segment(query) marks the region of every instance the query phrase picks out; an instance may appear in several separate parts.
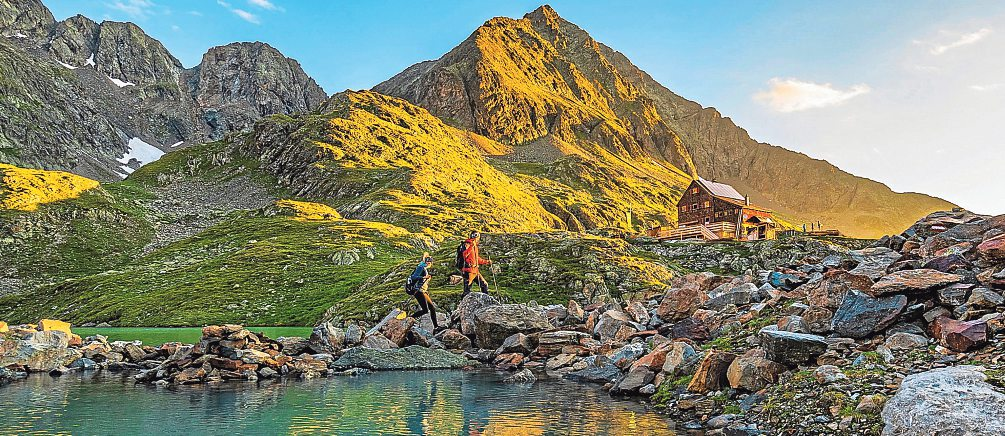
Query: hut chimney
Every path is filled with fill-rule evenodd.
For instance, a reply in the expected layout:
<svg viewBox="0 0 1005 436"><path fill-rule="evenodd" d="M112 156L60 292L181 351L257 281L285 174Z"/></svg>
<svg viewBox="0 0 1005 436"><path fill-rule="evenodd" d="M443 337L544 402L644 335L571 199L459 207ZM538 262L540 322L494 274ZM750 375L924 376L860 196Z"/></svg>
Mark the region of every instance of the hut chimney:
<svg viewBox="0 0 1005 436"><path fill-rule="evenodd" d="M749 196L745 195L744 198L745 205L749 206L750 204Z"/></svg>

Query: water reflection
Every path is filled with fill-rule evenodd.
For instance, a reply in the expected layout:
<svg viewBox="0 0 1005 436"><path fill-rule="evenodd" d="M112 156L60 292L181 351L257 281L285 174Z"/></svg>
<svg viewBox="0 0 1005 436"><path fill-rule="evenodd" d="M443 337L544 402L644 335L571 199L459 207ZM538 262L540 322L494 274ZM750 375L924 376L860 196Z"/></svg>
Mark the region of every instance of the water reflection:
<svg viewBox="0 0 1005 436"><path fill-rule="evenodd" d="M596 387L563 381L543 381L529 387L502 384L494 372L433 371L381 373L351 378L343 377L306 381L282 381L254 383L230 383L217 386L189 386L165 389L133 384L125 375L83 375L55 379L42 374L0 389L0 434L294 434L339 434L520 435L589 435L606 434L629 435L672 434L672 424L635 402L613 400Z"/></svg>

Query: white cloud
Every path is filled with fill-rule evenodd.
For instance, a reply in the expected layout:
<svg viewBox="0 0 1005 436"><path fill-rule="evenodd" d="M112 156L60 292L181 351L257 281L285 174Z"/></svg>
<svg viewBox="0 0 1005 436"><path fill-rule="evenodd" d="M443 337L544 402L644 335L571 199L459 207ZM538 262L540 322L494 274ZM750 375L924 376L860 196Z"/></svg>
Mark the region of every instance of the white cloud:
<svg viewBox="0 0 1005 436"><path fill-rule="evenodd" d="M193 10L186 12L190 15L199 17L203 16L203 13L198 11Z"/></svg>
<svg viewBox="0 0 1005 436"><path fill-rule="evenodd" d="M846 90L837 89L830 82L822 84L804 81L793 78L784 79L776 77L768 82L770 87L768 90L759 92L753 96L754 100L766 105L776 111L785 113L838 105L854 97L868 93L872 90L867 84L855 84Z"/></svg>
<svg viewBox="0 0 1005 436"><path fill-rule="evenodd" d="M962 34L955 34L948 32L942 32L943 34L955 36L953 40L946 42L927 43L932 46L929 52L934 55L940 55L945 53L950 50L979 42L984 39L992 33L992 28L985 27L974 32ZM915 41L915 43L926 44L924 41Z"/></svg>
<svg viewBox="0 0 1005 436"><path fill-rule="evenodd" d="M969 88L975 91L981 92L990 91L994 91L1005 87L1005 83L992 83L988 84L978 84L970 85Z"/></svg>
<svg viewBox="0 0 1005 436"><path fill-rule="evenodd" d="M266 10L275 11L284 11L284 9L277 6L269 0L248 0L249 4Z"/></svg>
<svg viewBox="0 0 1005 436"><path fill-rule="evenodd" d="M124 1L115 1L112 3L106 5L110 8L123 12L135 19L144 19L151 14L151 10L154 6L154 2L147 0L126 0Z"/></svg>
<svg viewBox="0 0 1005 436"><path fill-rule="evenodd" d="M231 3L221 0L217 0L218 4L223 7L226 8L239 17L244 20L248 22L256 25L261 23L261 22L258 16L242 9L232 7Z"/></svg>
<svg viewBox="0 0 1005 436"><path fill-rule="evenodd" d="M241 9L232 9L232 12L244 20L250 23L255 24L260 24L259 18L255 15L249 12L245 11Z"/></svg>

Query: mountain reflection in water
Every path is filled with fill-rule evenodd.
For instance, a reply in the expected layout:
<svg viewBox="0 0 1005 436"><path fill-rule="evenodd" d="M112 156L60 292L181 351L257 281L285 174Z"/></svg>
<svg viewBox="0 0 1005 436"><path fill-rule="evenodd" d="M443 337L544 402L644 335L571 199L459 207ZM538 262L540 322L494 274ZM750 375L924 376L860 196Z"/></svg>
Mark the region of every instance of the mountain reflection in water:
<svg viewBox="0 0 1005 436"><path fill-rule="evenodd" d="M133 384L129 375L103 374L74 375L58 378L40 375L0 388L0 434L263 434L328 434L531 435L633 435L672 434L673 423L635 402L612 399L598 387L559 380L540 381L532 386L502 384L500 375L490 371L379 372L359 377L340 377L303 381L264 381L260 383L226 383L215 386L186 386L162 388Z"/></svg>

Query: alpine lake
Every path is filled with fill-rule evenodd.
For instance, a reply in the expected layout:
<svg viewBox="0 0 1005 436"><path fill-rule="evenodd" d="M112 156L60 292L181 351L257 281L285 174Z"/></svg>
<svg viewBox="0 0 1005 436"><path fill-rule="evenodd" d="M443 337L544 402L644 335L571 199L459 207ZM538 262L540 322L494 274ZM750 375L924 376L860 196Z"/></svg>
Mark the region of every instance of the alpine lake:
<svg viewBox="0 0 1005 436"><path fill-rule="evenodd" d="M530 386L502 383L505 374L490 369L460 370L384 372L306 380L285 379L184 386L158 387L133 383L131 373L85 372L56 377L40 373L0 388L0 435L57 434L103 435L163 434L196 435L248 434L252 435L311 434L367 435L641 435L673 435L674 423L636 401L612 398L598 386L547 377ZM200 328L81 328L73 330L83 336L98 333L113 340L143 340L146 345L174 341L191 343L199 340ZM253 331L264 331L269 337L310 335L310 327L248 327Z"/></svg>

